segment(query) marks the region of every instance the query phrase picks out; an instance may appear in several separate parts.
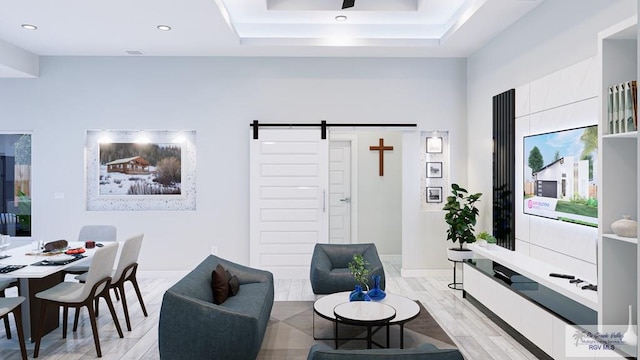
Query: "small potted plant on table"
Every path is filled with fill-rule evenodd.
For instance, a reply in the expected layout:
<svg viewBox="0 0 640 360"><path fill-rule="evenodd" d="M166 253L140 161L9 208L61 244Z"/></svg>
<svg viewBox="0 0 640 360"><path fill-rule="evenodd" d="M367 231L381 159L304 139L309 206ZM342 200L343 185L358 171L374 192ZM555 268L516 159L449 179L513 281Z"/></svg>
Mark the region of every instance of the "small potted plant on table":
<svg viewBox="0 0 640 360"><path fill-rule="evenodd" d="M350 295L350 301L369 301L371 300L367 293L369 291L368 282L369 269L367 267L369 264L364 258L362 254L357 253L353 255L353 261L348 264L348 267L357 284L356 283L355 289ZM366 292L362 290L361 283L366 288Z"/></svg>

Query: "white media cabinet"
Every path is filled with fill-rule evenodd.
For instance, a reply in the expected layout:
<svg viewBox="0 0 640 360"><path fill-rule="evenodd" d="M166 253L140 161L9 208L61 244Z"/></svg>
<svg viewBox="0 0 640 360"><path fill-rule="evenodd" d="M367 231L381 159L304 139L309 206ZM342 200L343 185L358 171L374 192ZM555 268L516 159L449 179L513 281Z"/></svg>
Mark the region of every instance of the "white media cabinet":
<svg viewBox="0 0 640 360"><path fill-rule="evenodd" d="M567 326L574 331L586 330L592 332L597 331L598 313L597 291L580 289L583 284L579 286L570 283L568 279L550 277L549 273L565 273L563 268L550 265L522 254L501 248L490 250L474 245L470 245L476 255L476 259L463 263L464 279L464 297L479 308L540 359L573 359L566 356L567 332ZM530 280L525 282L512 282L506 277L501 276L494 271L494 263L516 273L516 277L524 277ZM607 359L624 359L623 355L607 351Z"/></svg>

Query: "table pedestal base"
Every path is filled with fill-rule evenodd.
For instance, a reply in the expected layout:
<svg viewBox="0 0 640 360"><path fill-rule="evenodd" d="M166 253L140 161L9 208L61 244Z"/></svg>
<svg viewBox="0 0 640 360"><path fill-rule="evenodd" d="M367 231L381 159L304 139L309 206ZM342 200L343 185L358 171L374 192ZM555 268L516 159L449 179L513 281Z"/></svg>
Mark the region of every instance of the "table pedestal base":
<svg viewBox="0 0 640 360"><path fill-rule="evenodd" d="M41 301L35 297L36 293L43 291L52 287L63 281L65 275L61 272L58 272L43 278L19 279L19 295L24 296L27 300L22 305L22 316L24 331L25 335L30 337L31 342L35 342L36 334L41 314ZM43 336L55 329L59 326L59 320L60 312L58 307L56 310L50 309L46 312L46 316Z"/></svg>

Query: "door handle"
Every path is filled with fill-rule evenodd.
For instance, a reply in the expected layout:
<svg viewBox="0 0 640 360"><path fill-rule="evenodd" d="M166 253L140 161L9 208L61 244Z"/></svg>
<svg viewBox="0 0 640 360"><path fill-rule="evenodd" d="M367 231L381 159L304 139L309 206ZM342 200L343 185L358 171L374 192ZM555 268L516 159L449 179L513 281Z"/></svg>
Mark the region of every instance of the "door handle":
<svg viewBox="0 0 640 360"><path fill-rule="evenodd" d="M350 199L351 200L349 197L345 197L345 198L340 199L341 202L350 203Z"/></svg>
<svg viewBox="0 0 640 360"><path fill-rule="evenodd" d="M322 193L322 212L325 213L326 211L326 190L323 190Z"/></svg>

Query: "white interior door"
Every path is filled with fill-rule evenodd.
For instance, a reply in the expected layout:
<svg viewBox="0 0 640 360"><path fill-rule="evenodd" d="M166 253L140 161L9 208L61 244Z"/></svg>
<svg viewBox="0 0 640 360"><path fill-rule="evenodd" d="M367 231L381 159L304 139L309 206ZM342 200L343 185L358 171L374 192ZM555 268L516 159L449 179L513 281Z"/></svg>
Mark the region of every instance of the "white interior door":
<svg viewBox="0 0 640 360"><path fill-rule="evenodd" d="M331 141L329 148L329 243L338 244L347 244L351 243L351 152L351 141Z"/></svg>
<svg viewBox="0 0 640 360"><path fill-rule="evenodd" d="M259 139L250 138L250 266L271 271L276 278L308 278L310 261L315 243L328 243L328 141L320 139L320 130L280 129L260 128Z"/></svg>

